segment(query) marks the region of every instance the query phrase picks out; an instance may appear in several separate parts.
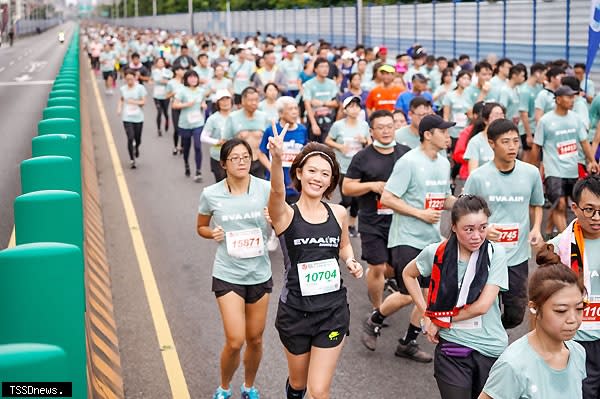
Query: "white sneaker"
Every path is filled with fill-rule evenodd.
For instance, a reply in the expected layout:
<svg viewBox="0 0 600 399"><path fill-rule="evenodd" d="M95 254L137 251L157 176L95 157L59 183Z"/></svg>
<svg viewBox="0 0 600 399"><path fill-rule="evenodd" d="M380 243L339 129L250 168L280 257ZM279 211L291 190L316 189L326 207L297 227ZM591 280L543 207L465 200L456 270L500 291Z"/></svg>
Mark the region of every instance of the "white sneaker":
<svg viewBox="0 0 600 399"><path fill-rule="evenodd" d="M269 252L273 252L273 251L277 250L277 249L279 245L279 239L276 235L276 234L273 229L271 235L269 238L267 243L267 247Z"/></svg>

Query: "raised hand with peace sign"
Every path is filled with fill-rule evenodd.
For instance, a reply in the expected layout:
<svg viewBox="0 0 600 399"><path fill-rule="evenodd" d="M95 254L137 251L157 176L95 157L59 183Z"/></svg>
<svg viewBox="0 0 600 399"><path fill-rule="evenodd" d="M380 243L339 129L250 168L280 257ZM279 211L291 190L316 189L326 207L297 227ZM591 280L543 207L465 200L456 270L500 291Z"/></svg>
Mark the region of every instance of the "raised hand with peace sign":
<svg viewBox="0 0 600 399"><path fill-rule="evenodd" d="M276 123L273 119L272 126L273 136L268 138L268 147L270 154L272 158L272 163L276 158L281 164L281 159L283 152L283 143L289 126L286 122L281 132L282 133L278 133Z"/></svg>

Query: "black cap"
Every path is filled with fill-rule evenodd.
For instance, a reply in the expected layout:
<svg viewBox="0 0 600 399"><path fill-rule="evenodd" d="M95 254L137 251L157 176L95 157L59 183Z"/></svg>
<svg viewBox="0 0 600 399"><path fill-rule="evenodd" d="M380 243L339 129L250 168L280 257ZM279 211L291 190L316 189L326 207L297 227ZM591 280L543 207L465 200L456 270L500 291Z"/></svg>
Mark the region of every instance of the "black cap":
<svg viewBox="0 0 600 399"><path fill-rule="evenodd" d="M433 115L428 115L424 117L421 121L419 125L419 132L422 136L426 130L431 132L434 129L446 129L454 126L457 124L454 122L450 122L446 121L438 115L432 114Z"/></svg>
<svg viewBox="0 0 600 399"><path fill-rule="evenodd" d="M421 73L415 73L412 77L412 79L410 80L414 81L418 80L425 83L426 82L429 80L426 76Z"/></svg>
<svg viewBox="0 0 600 399"><path fill-rule="evenodd" d="M576 90L575 92L571 87L564 85L560 87L554 92L555 96L555 97L564 96L571 96L579 94Z"/></svg>

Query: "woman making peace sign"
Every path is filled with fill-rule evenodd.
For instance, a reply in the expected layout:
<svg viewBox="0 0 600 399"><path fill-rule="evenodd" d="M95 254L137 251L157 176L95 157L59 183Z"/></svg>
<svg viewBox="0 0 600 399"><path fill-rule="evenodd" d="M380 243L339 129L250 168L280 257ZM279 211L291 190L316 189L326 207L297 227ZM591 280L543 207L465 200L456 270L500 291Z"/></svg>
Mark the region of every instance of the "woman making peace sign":
<svg viewBox="0 0 600 399"><path fill-rule="evenodd" d="M298 202L290 206L285 201L285 189L282 163L283 141L288 125L279 133L273 123L273 137L269 138L269 148L272 160L271 173L271 189L268 206L274 229L278 235L284 234L285 242L291 263L285 274L285 279L276 319L276 325L287 356L289 376L286 386L287 398L303 398L306 391L308 398L328 398L331 384L344 339L349 330L349 311L345 288L340 275L339 258L343 259L350 273L358 279L363 275L362 266L355 259L349 239L346 222L346 210L341 206L324 202L336 188L340 175L339 166L332 150L324 144L309 143L295 158L290 169L292 183L300 195Z"/></svg>

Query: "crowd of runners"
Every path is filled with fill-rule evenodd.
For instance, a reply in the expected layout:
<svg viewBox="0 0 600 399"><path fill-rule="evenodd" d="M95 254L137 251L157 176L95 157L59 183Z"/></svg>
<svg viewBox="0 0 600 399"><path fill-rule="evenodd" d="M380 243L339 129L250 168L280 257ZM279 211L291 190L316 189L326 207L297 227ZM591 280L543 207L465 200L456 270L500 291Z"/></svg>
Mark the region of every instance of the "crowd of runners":
<svg viewBox="0 0 600 399"><path fill-rule="evenodd" d="M201 237L218 242L212 273L212 286L222 318L225 342L220 361L221 374L213 399L233 397L231 382L243 349L244 381L241 398L260 398L254 383L262 355L262 339L272 287L270 252L282 248L285 271L275 324L287 359L289 376L281 385L287 398L329 398L337 362L349 329L349 306L343 278L365 278L372 311L359 329L365 350L375 351L387 317L405 307L413 308L394 354L409 361L433 363L433 374L443 399L496 398L600 398L600 184L596 127L600 117L600 97L585 73L585 65L558 60L528 66L492 55L473 63L467 54L455 59L431 55L418 43L395 57L385 48L348 47L297 41L259 33L239 40L214 35L89 25L83 30L82 43L94 68L104 79L106 96L117 87L131 168L136 168L144 130L154 135L173 134L172 154L183 159L185 176L192 176L189 158L193 146L193 180L211 182L201 190L196 231ZM522 324L529 315L530 332L509 346L506 331ZM202 146L209 146L213 178L202 178ZM143 108L151 97L156 108L156 119L145 124ZM451 228L447 238L441 235L442 212L449 211ZM436 343L433 355L419 348L418 339ZM354 253L349 237L360 239L360 263ZM533 256L538 265L530 276L528 263ZM325 201L339 195L339 205Z"/></svg>

